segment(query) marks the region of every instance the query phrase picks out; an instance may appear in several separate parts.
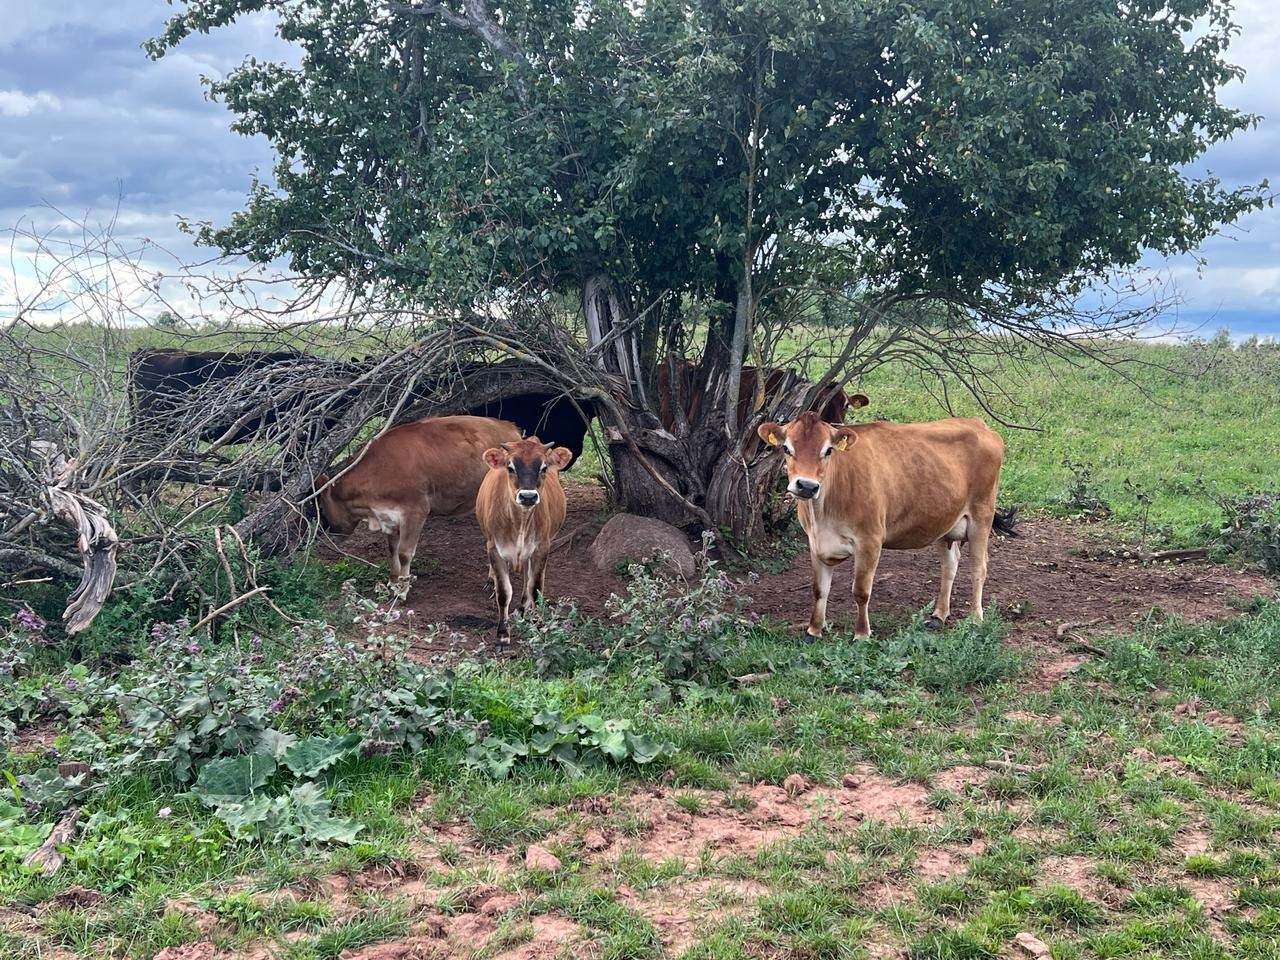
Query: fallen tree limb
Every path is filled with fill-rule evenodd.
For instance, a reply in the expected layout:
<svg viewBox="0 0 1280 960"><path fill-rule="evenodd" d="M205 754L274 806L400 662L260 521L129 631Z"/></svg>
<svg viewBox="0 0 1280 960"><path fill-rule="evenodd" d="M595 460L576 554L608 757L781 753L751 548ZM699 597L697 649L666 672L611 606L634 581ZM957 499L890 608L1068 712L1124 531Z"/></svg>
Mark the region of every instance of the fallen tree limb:
<svg viewBox="0 0 1280 960"><path fill-rule="evenodd" d="M1194 560L1207 559L1210 553L1210 548L1190 548L1186 549L1165 550L1149 553L1142 556L1145 562L1159 561L1163 560L1175 562Z"/></svg>
<svg viewBox="0 0 1280 960"><path fill-rule="evenodd" d="M56 848L70 841L75 832L81 813L78 808L72 807L66 811L57 824L53 827L45 841L23 860L24 865L38 867L46 876L57 871L65 860L63 853Z"/></svg>

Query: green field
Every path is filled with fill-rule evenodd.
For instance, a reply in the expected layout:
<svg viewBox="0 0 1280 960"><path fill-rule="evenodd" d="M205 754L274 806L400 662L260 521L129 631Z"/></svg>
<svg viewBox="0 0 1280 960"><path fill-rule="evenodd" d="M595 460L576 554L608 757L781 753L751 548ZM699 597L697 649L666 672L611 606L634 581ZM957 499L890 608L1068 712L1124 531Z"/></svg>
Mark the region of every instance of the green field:
<svg viewBox="0 0 1280 960"><path fill-rule="evenodd" d="M155 601L140 587L117 599L78 647L23 616L0 621L0 956L17 960L72 957L166 957L327 958L820 958L942 960L1035 956L1014 943L1044 943L1055 960L1274 960L1280 953L1280 615L1275 599L1242 600L1232 620L1191 626L1153 610L1125 633L1061 639L1034 619L958 624L935 634L913 620L863 643L841 633L811 644L734 612L738 584L715 577L672 590L642 572L623 617L595 622L553 609L527 628L516 657L417 664L388 632L403 612L352 566L272 572L287 611L327 621L213 638L147 620ZM1007 385L1014 407L1035 412L1041 432L1010 431L1002 500L1041 512L1078 513L1089 496L1110 506L1099 532L1136 543L1146 495L1153 542L1205 543L1222 515L1216 498L1274 487L1280 460L1280 350L1143 346L1128 373L1051 364ZM927 384L887 367L855 385L873 398L867 414L906 420L940 415ZM72 804L83 812L54 875L21 864ZM1075 489L1064 458L1092 470L1086 489ZM356 589L337 603L337 582L351 576ZM88 779L57 763L88 762Z"/></svg>

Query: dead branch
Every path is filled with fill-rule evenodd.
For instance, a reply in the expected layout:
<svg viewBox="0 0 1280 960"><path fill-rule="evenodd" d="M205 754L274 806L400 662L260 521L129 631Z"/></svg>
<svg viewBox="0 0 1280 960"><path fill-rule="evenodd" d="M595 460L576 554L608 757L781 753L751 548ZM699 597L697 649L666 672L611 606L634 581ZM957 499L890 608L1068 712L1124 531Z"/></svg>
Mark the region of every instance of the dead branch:
<svg viewBox="0 0 1280 960"><path fill-rule="evenodd" d="M43 843L24 858L24 865L37 867L44 875L51 875L59 869L65 858L58 846L67 844L73 837L82 812L76 807L71 807L63 815Z"/></svg>

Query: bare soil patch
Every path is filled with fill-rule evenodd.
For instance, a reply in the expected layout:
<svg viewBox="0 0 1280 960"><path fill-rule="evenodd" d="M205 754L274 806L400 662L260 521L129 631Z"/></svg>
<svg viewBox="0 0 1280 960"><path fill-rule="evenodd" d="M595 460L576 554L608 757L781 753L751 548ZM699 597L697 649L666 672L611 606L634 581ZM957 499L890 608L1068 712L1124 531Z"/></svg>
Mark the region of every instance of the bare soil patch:
<svg viewBox="0 0 1280 960"><path fill-rule="evenodd" d="M1195 622L1230 616L1235 600L1273 591L1272 584L1261 575L1203 562L1146 566L1089 547L1088 526L1047 517L1021 521L1019 538L992 540L987 597L1006 613L1013 643L1054 653L1053 662L1045 665L1044 681L1057 682L1087 657L1066 655L1068 642L1057 639L1056 628L1063 623L1091 622L1071 632L1097 634L1128 629L1154 608ZM414 609L418 623L439 623L458 636L444 636L416 652L426 657L489 650L495 611L485 585L487 566L481 534L474 517L428 519L421 540L406 608ZM582 612L600 617L609 594L625 590L623 577L596 569L587 547L608 514L600 486L568 483L568 516L547 569L547 595L574 602ZM885 551L878 570L872 603L873 628L878 621L881 630L931 603L937 588L937 564L933 550ZM749 610L800 630L807 619L811 600L809 559L803 548L782 572L761 572ZM385 539L365 529L321 548L320 557L332 560L347 553L386 568ZM848 632L852 627L851 564L840 566L827 613L835 629ZM962 560L955 588L955 614L965 615L970 586L967 554Z"/></svg>

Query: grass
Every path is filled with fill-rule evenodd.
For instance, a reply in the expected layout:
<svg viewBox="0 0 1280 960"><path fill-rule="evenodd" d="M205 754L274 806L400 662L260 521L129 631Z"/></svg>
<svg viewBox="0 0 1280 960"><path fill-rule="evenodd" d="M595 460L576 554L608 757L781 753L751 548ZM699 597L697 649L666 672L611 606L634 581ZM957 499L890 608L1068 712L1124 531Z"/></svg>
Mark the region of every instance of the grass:
<svg viewBox="0 0 1280 960"><path fill-rule="evenodd" d="M1260 600L1226 623L1187 625L1154 615L1127 634L1090 640L1105 653L1049 689L1032 682L1028 651L1012 649L998 617L927 633L914 622L886 622L870 644L839 635L812 645L759 626L726 654L723 676L764 675L758 682L665 686L592 663L570 676L542 679L526 659L465 665L456 710L487 717L500 736L538 708L630 718L641 731L677 747L662 767L591 766L575 778L556 764L524 761L502 782L462 767L462 738L442 738L413 755L373 756L346 762L328 783L337 813L367 826L353 847L236 843L207 809L155 776L111 777L84 801L86 818L58 874L42 878L18 866L17 846L0 829L0 956L151 957L162 948L209 939L229 953L263 951L297 960L335 957L406 936L484 958L522 947L545 956L730 958L1005 957L1022 931L1049 944L1054 958L1159 958L1267 960L1280 956L1280 654L1280 603ZM1107 504L1131 541L1147 517L1151 541L1201 543L1219 515L1215 496L1264 487L1280 470L1280 362L1275 353L1145 346L1128 374L1048 364L1007 383L1014 400L1038 412L1042 433L1009 431L1002 501L1071 514L1072 461L1090 468L1085 494ZM941 414L926 385L889 366L856 384L873 398L869 413L907 421ZM138 635L154 603L142 591L103 623L110 634ZM280 572L297 590L295 610L317 603L323 578L301 570ZM524 870L524 851L537 842L562 859L556 872ZM59 899L74 884L100 891L105 902L82 907ZM39 765L37 756L0 754L0 768L19 774ZM514 905L489 917L482 904L493 895L515 896ZM797 773L809 786L795 799L776 789ZM1201 366L1209 358L1218 364L1196 380L1164 372ZM76 655L92 656L107 640L89 637ZM728 828L751 836L749 843L715 833ZM597 833L608 849L587 848Z"/></svg>
<svg viewBox="0 0 1280 960"><path fill-rule="evenodd" d="M1089 688L1070 678L1048 690L1028 688L1006 651L999 621L922 636L912 624L870 645L836 637L819 648L761 630L731 655L730 673L772 671L760 684L654 704L625 677L593 671L542 681L521 661L479 664L475 681L536 699L636 717L681 748L666 770L595 768L575 780L553 766L526 764L510 780L494 781L446 761L457 746L443 741L406 762L376 756L353 766L341 787L341 811L365 817L369 831L353 849L253 847L231 843L199 807L174 802L174 815L159 821L145 784L116 784L89 802L99 824L51 883L5 868L4 901L31 904L34 942L84 955L150 956L163 947L210 937L232 950L270 944L289 958L326 958L409 935L438 939L469 919L494 888L518 894L519 907L487 922L473 947L484 957L523 945L544 951L539 916L568 921L594 957L663 957L675 931L688 957L862 957L869 943L906 957L1002 957L1015 933L1031 932L1061 957L1264 958L1280 952L1280 741L1257 709L1276 702L1273 638L1280 634L1280 604L1264 603L1224 624L1193 627L1163 621L1103 642L1108 654L1084 669ZM657 815L710 823L761 824L774 832L754 851L710 846L675 855L646 853ZM815 799L860 766L878 770L874 784L918 783L918 797L868 817L849 819L836 804ZM789 827L770 826L769 800L753 783L778 783L795 772L814 783L806 817ZM526 873L519 857L532 842L544 843L563 860L558 873ZM55 906L57 893L75 883L106 893L100 907ZM1193 692L1222 712L1207 719L1174 714L1170 705ZM976 769L967 786L940 788L938 778L954 766ZM610 851L599 855L582 845L589 829L609 837ZM396 879L414 862L421 895Z"/></svg>

